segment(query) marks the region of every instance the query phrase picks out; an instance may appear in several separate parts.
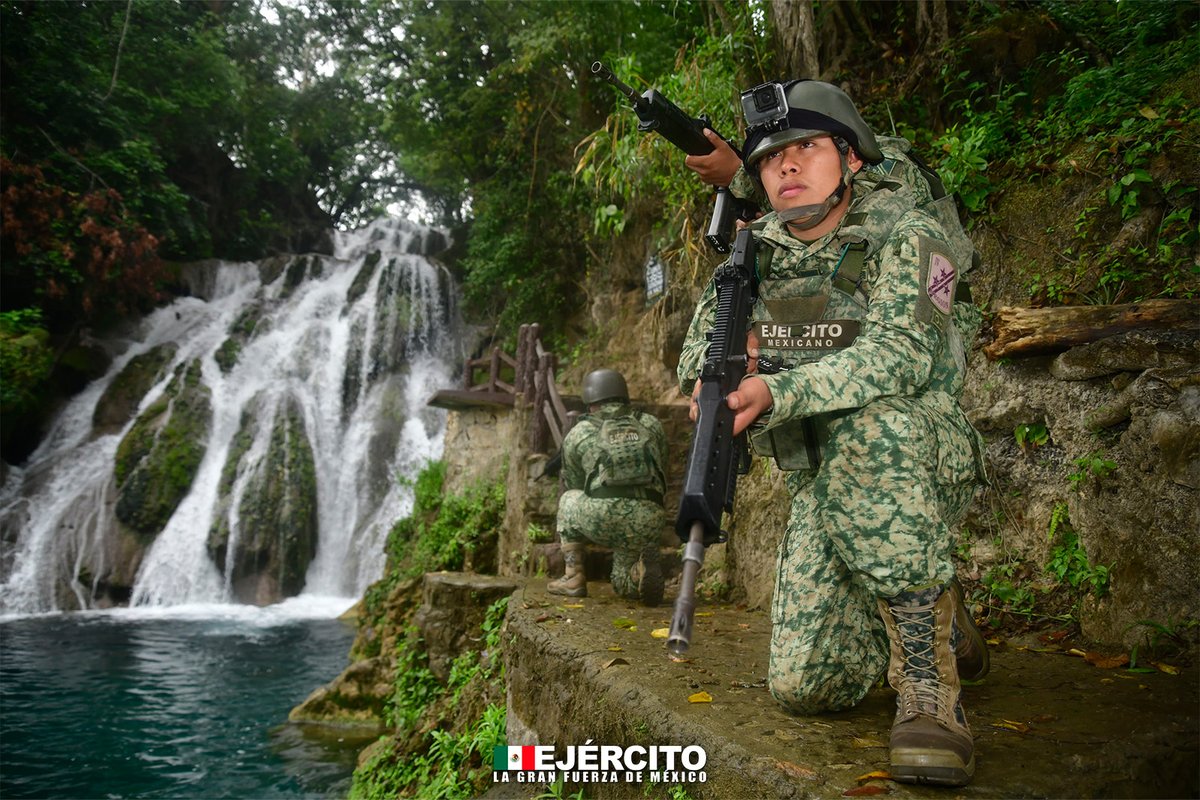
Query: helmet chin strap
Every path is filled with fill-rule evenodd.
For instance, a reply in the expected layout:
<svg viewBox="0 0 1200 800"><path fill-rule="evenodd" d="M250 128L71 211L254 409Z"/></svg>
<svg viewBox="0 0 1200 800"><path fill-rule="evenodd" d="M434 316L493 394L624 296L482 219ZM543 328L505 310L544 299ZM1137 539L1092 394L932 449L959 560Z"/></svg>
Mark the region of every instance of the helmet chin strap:
<svg viewBox="0 0 1200 800"><path fill-rule="evenodd" d="M839 149L839 155L842 166L842 176L838 187L821 203L796 207L777 212L777 217L790 228L801 231L807 231L821 224L826 218L832 209L841 202L853 179L855 173L849 167L845 151Z"/></svg>

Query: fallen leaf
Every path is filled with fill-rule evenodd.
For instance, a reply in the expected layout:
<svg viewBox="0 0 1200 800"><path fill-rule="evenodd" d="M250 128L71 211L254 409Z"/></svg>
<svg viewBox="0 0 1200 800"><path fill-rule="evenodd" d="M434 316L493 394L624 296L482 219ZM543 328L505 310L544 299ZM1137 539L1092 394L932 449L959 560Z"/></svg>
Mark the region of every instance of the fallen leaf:
<svg viewBox="0 0 1200 800"><path fill-rule="evenodd" d="M581 609L585 607L581 602L577 604L564 604L562 607L566 609Z"/></svg>
<svg viewBox="0 0 1200 800"><path fill-rule="evenodd" d="M670 653L668 653L669 660L675 663L691 663L691 659L683 657Z"/></svg>
<svg viewBox="0 0 1200 800"><path fill-rule="evenodd" d="M892 780L892 777L888 771L876 770L858 777L855 780L860 783L871 780Z"/></svg>
<svg viewBox="0 0 1200 800"><path fill-rule="evenodd" d="M820 776L813 770L790 762L782 761L777 761L776 766L792 778L810 780L818 780ZM777 735L780 732L776 731Z"/></svg>
<svg viewBox="0 0 1200 800"><path fill-rule="evenodd" d="M883 743L874 739L863 737L853 737L852 742L852 746L859 749L876 748L882 748L888 746Z"/></svg>
<svg viewBox="0 0 1200 800"><path fill-rule="evenodd" d="M1022 734L1027 733L1030 729L1028 725L1024 723L1007 720L1002 720L997 723L992 723L992 727L1011 730Z"/></svg>
<svg viewBox="0 0 1200 800"><path fill-rule="evenodd" d="M705 691L699 691L689 696L687 700L691 703L711 703L713 699L711 695Z"/></svg>
<svg viewBox="0 0 1200 800"><path fill-rule="evenodd" d="M868 784L849 789L842 793L843 796L855 797L856 796L867 796L890 793L890 788L876 784Z"/></svg>
<svg viewBox="0 0 1200 800"><path fill-rule="evenodd" d="M1147 106L1142 106L1139 110L1140 115L1149 120L1159 119L1159 115L1151 108Z"/></svg>
<svg viewBox="0 0 1200 800"><path fill-rule="evenodd" d="M1060 630L1039 635L1039 640L1047 644L1060 642L1068 636L1069 632L1065 630Z"/></svg>
<svg viewBox="0 0 1200 800"><path fill-rule="evenodd" d="M618 645L614 645L607 648L608 651L615 652L623 652L623 648Z"/></svg>
<svg viewBox="0 0 1200 800"><path fill-rule="evenodd" d="M615 665L627 665L630 663L628 661L620 657L615 657L606 662L601 668L606 669Z"/></svg>
<svg viewBox="0 0 1200 800"><path fill-rule="evenodd" d="M1105 669L1111 669L1127 665L1129 662L1129 657L1127 653L1112 657L1108 657L1098 653L1093 652L1089 652L1084 655L1084 660L1088 663L1098 668Z"/></svg>
<svg viewBox="0 0 1200 800"><path fill-rule="evenodd" d="M1173 675L1177 675L1180 673L1180 669L1172 665L1159 662L1149 662L1159 670L1167 674Z"/></svg>
<svg viewBox="0 0 1200 800"><path fill-rule="evenodd" d="M669 627L664 627L653 630L650 635L654 638L663 639L668 638L669 634Z"/></svg>
<svg viewBox="0 0 1200 800"><path fill-rule="evenodd" d="M535 620L536 623L541 623L553 617L555 615L547 614L543 614L536 617Z"/></svg>
<svg viewBox="0 0 1200 800"><path fill-rule="evenodd" d="M1067 654L1078 657L1086 658L1088 654L1084 651L1076 648L1072 648L1066 651Z"/></svg>
<svg viewBox="0 0 1200 800"><path fill-rule="evenodd" d="M614 619L612 624L616 627L625 629L634 630L636 629L636 622L630 618L619 617Z"/></svg>

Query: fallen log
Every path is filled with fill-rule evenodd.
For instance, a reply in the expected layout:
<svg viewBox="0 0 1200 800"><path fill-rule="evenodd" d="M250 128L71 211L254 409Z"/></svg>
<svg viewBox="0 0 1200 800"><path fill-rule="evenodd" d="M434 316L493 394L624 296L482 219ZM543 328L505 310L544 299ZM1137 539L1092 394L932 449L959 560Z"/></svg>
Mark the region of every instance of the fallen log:
<svg viewBox="0 0 1200 800"><path fill-rule="evenodd" d="M1150 300L1133 304L1098 306L1071 306L1044 308L1005 307L998 310L993 320L994 340L983 348L985 355L992 360L1004 357L1041 355L1058 352L1123 332L1138 329L1163 329L1176 328L1194 331L1200 329L1200 300Z"/></svg>

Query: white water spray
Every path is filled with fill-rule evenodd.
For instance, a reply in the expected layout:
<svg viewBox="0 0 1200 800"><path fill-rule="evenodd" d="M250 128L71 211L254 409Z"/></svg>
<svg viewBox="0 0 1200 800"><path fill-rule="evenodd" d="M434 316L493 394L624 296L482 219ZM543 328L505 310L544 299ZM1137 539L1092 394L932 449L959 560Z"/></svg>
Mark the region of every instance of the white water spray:
<svg viewBox="0 0 1200 800"><path fill-rule="evenodd" d="M117 447L134 422L115 434L95 435L91 416L104 391L131 359L167 342L178 346L168 370L200 358L202 379L211 393L212 417L204 454L187 493L144 555L134 582L131 603L139 607L231 602L230 564L214 564L206 542L219 512L225 514L232 549L238 535L238 497L251 470L261 469L273 420L287 409L298 409L316 470L318 546L302 594L318 597L358 597L383 571L385 538L393 523L411 510L412 490L399 482L441 455L445 413L425 405L434 392L457 382L463 352L450 276L424 256L424 240L441 234L398 220L383 220L358 231L336 235L334 255L298 257L272 277L267 264L210 263L194 274L195 297L181 299L147 317L105 376L71 400L28 463L12 471L0 492L0 614L22 614L93 606L98 575L112 573L126 552L114 513L117 491L113 472ZM242 456L232 502L220 508L221 481L245 411L257 414L259 430ZM232 369L224 373L214 357L235 324L251 306L259 309L260 319ZM139 413L161 397L169 381L163 380L142 399ZM356 277L377 258L369 280L356 285Z"/></svg>

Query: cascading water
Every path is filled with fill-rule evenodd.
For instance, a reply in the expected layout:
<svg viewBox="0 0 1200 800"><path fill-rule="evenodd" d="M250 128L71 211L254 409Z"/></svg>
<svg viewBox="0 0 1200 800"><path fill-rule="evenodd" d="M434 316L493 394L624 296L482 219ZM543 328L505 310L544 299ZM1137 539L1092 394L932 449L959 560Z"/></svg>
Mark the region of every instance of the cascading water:
<svg viewBox="0 0 1200 800"><path fill-rule="evenodd" d="M385 540L391 524L411 510L412 492L401 480L441 454L444 412L425 406L431 394L457 381L463 350L450 275L426 257L430 242L445 243L441 233L398 220L383 220L358 231L336 235L334 256L277 257L263 262L192 265L192 295L149 315L127 341L104 343L119 353L107 375L71 400L27 464L11 471L0 493L0 613L22 614L95 607L113 602L112 586L122 586L132 606L235 602L268 603L299 592L312 596L356 597L382 572ZM100 423L105 398L119 395L131 361L160 359L145 395L128 401L129 413L106 427ZM155 500L165 491L129 467L147 448L151 434L173 446L160 475L187 482L172 506ZM185 422L200 432L188 438Z"/></svg>

